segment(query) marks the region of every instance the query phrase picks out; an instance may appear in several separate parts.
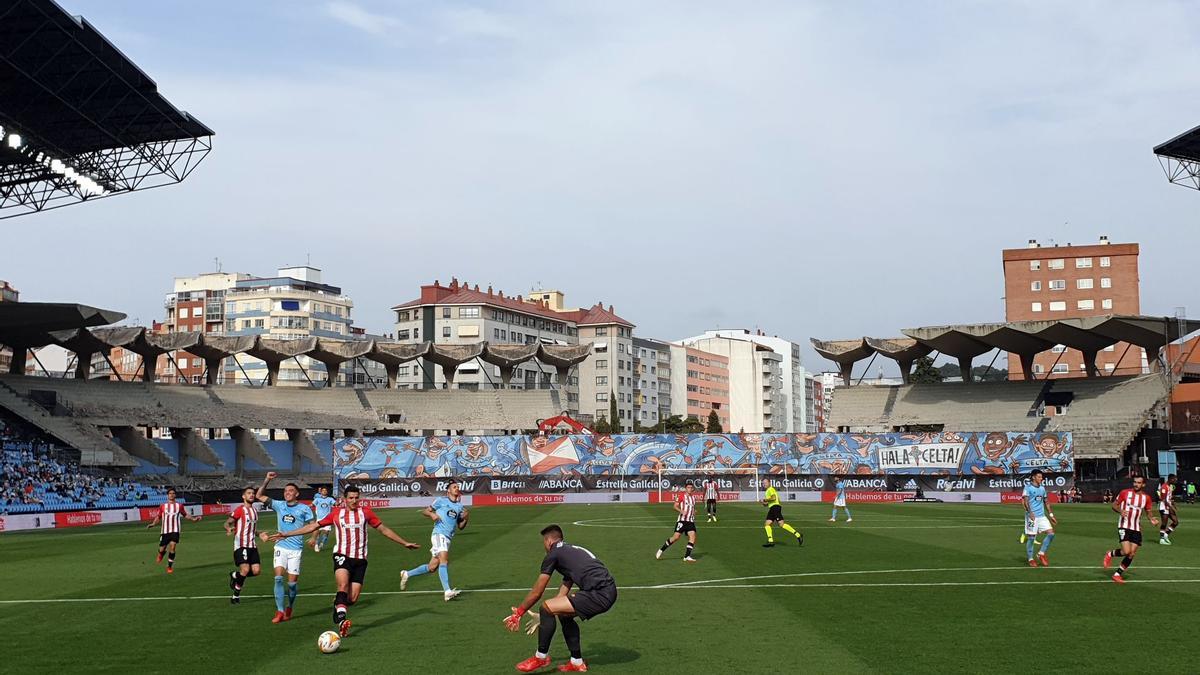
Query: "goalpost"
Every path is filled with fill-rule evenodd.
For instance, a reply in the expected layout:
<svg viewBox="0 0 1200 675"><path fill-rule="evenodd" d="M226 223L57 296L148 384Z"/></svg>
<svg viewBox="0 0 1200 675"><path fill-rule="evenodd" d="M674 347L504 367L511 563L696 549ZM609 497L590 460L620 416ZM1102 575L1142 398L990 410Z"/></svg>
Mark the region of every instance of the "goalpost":
<svg viewBox="0 0 1200 675"><path fill-rule="evenodd" d="M701 478L694 482L698 490L702 492L702 476L710 474L716 475L753 476L753 483L756 502L761 499L760 486L760 475L758 465L751 467L725 467L703 468L664 468L660 465L656 472L658 480L657 492L660 503L663 497L663 476L699 474Z"/></svg>

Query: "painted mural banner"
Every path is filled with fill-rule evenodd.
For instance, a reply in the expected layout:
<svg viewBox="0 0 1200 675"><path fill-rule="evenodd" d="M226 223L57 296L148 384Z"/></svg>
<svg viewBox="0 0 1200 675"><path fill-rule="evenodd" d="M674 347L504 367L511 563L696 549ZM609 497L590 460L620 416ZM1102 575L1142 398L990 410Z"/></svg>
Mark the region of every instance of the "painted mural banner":
<svg viewBox="0 0 1200 675"><path fill-rule="evenodd" d="M654 434L529 436L371 437L338 439L333 446L334 471L338 478L352 480L481 476L646 476L686 469L719 469L779 476L857 475L862 476L923 475L962 476L1020 476L1036 469L1056 473L1074 473L1073 441L1070 432L958 432L944 431L865 434L822 433L810 434Z"/></svg>

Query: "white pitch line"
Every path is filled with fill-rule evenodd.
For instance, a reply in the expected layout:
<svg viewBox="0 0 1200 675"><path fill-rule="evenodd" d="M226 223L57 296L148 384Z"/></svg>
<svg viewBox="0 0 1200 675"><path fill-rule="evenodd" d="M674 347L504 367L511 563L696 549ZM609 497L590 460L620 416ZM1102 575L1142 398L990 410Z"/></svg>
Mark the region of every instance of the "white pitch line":
<svg viewBox="0 0 1200 675"><path fill-rule="evenodd" d="M935 529L970 529L993 528L1011 528L1016 530L1021 528L1021 522L1011 524L973 525L966 524L952 525L898 525L894 526L876 525L849 525L842 527L838 527L831 525L821 531L884 530ZM672 529L675 523L666 521L656 524L599 524L585 520L572 522L573 526L608 528L633 529ZM761 530L763 525L738 525L722 527L717 524L716 529L752 529ZM798 523L804 522L815 523L812 527L822 527L821 523L817 521L806 521L802 519L796 519L789 522Z"/></svg>
<svg viewBox="0 0 1200 675"><path fill-rule="evenodd" d="M1022 585L1112 583L1109 579L988 581L938 582L862 582L775 584L725 583L775 578L938 572L1007 571L1026 573L1029 568L1021 566L1002 567L944 568L921 568L878 570L849 570L725 578L668 584L632 586L618 586L619 591L718 589L875 587ZM231 596L226 595L77 598L16 599L1 599L0 605L92 603L97 602L121 602L211 600L226 600ZM362 596L419 595L442 594L441 590L418 590L414 591L382 591L362 592ZM463 589L462 594L526 592L527 587L504 588ZM1128 583L1200 583L1200 579L1174 579L1156 580L1134 579ZM1167 566L1150 568L1154 570L1199 570L1198 566ZM1095 566L1058 566L1048 569L1063 570L1097 570ZM269 599L274 595L242 595L242 599ZM328 595L323 593L310 596Z"/></svg>

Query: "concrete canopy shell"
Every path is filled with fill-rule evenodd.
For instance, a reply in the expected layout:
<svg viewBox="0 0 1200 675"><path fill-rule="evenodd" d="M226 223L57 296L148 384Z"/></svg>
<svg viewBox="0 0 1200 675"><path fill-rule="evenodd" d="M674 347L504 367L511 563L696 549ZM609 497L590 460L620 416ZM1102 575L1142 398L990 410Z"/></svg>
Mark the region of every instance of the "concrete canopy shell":
<svg viewBox="0 0 1200 675"><path fill-rule="evenodd" d="M431 346L431 342L424 342L413 344L379 342L375 341L372 345L372 349L366 354L365 358L382 364L386 370L387 388L395 388L398 376L399 366L404 363L423 357L428 353Z"/></svg>
<svg viewBox="0 0 1200 675"><path fill-rule="evenodd" d="M594 345L590 343L575 345L539 345L537 359L556 368L568 368L584 361L590 356Z"/></svg>
<svg viewBox="0 0 1200 675"><path fill-rule="evenodd" d="M925 356L932 352L932 348L911 338L891 338L883 339L866 337L864 339L867 346L877 353L894 360L898 363L903 380L907 385L909 381L913 362L917 359Z"/></svg>
<svg viewBox="0 0 1200 675"><path fill-rule="evenodd" d="M485 342L471 344L457 345L448 345L432 344L425 358L434 363L441 366L448 386L452 384L457 367L462 364L481 356L486 346Z"/></svg>
<svg viewBox="0 0 1200 675"><path fill-rule="evenodd" d="M321 362L326 366L327 386L333 386L336 382L341 364L346 361L361 357L372 351L374 347L374 340L323 340L319 339L315 347L307 354L312 358Z"/></svg>
<svg viewBox="0 0 1200 675"><path fill-rule="evenodd" d="M907 329L902 329L902 333L959 360L958 361L963 382L971 382L972 359L995 348L972 333L971 326L960 325L958 326L941 326Z"/></svg>
<svg viewBox="0 0 1200 675"><path fill-rule="evenodd" d="M511 380L516 366L537 356L540 350L539 345L535 344L519 345L492 345L488 344L481 355L483 360L500 368L502 384L508 385Z"/></svg>
<svg viewBox="0 0 1200 675"><path fill-rule="evenodd" d="M844 384L849 386L854 363L873 354L875 350L867 344L866 338L843 340L832 340L824 341L810 338L810 342L815 350L822 356L839 364L839 370Z"/></svg>
<svg viewBox="0 0 1200 675"><path fill-rule="evenodd" d="M309 337L290 340L271 339L259 337L252 348L246 351L247 354L266 363L268 372L267 385L274 385L277 380L281 362L285 360L306 354L315 348L317 341L316 337Z"/></svg>
<svg viewBox="0 0 1200 675"><path fill-rule="evenodd" d="M76 366L75 377L79 379L86 379L90 377L91 356L99 352L107 352L111 349L111 345L91 331L85 328L64 331L57 331L51 334L55 342L64 348L76 354ZM130 341L135 337L137 329L123 329L127 331L132 331Z"/></svg>
<svg viewBox="0 0 1200 675"><path fill-rule="evenodd" d="M123 348L135 342L145 330L143 327L117 327L113 328L98 328L91 331L96 338L111 348L119 347Z"/></svg>
<svg viewBox="0 0 1200 675"><path fill-rule="evenodd" d="M1122 316L1115 315L1079 320L1091 331L1108 336L1116 341L1128 342L1155 353L1167 344L1200 330L1200 321L1181 319L1172 317Z"/></svg>
<svg viewBox="0 0 1200 675"><path fill-rule="evenodd" d="M255 336L222 336L205 334L197 344L188 349L189 353L204 359L206 368L206 384L212 385L217 383L221 360L245 352L254 347L255 341Z"/></svg>

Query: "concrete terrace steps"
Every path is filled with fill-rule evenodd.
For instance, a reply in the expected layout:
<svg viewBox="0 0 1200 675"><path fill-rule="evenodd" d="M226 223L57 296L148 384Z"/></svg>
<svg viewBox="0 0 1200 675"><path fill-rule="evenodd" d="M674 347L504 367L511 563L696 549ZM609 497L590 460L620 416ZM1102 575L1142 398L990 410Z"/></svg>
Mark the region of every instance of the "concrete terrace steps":
<svg viewBox="0 0 1200 675"><path fill-rule="evenodd" d="M81 451L81 463L94 465L117 466L137 466L136 460L110 438L106 436L94 427L80 423L73 419L53 416L38 405L30 401L5 383L0 381L0 406L57 439L64 444Z"/></svg>

